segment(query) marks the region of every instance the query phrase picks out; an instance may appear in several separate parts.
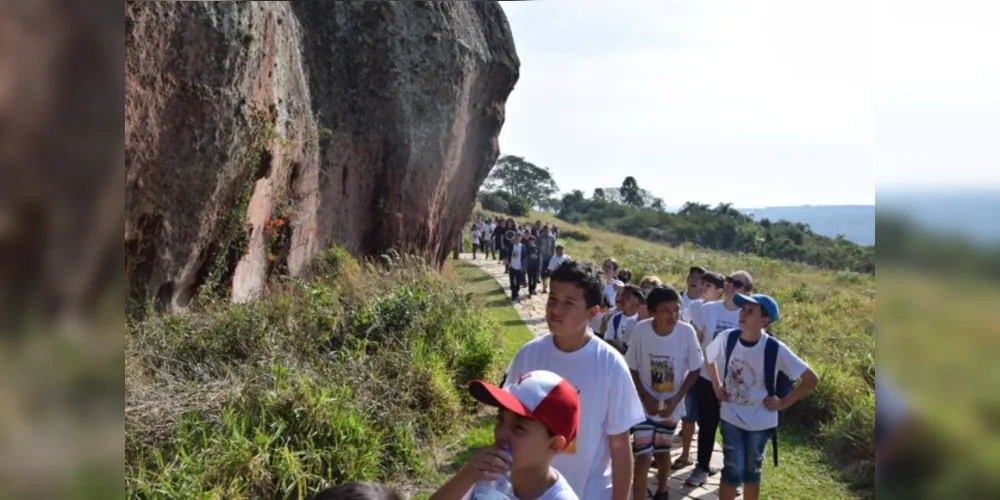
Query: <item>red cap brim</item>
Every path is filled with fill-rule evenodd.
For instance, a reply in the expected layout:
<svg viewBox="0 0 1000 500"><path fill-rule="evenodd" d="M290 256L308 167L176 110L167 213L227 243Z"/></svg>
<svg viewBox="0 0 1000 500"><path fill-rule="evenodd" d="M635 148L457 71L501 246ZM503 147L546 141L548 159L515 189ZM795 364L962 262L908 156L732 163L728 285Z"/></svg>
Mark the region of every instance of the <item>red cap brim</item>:
<svg viewBox="0 0 1000 500"><path fill-rule="evenodd" d="M487 405L506 409L518 415L525 417L533 418L531 413L513 394L485 381L480 380L476 380L470 383L470 392L473 397L480 402Z"/></svg>

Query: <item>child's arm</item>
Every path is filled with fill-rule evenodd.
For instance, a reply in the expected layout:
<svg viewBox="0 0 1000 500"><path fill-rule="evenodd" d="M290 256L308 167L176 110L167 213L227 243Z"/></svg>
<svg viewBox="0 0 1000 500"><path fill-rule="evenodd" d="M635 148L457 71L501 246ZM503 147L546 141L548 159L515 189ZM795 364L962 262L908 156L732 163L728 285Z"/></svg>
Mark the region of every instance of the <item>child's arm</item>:
<svg viewBox="0 0 1000 500"><path fill-rule="evenodd" d="M644 409L648 415L656 415L655 406L655 398L652 397L642 384L640 379L639 374L636 370L630 370L634 386Z"/></svg>
<svg viewBox="0 0 1000 500"><path fill-rule="evenodd" d="M450 480L429 497L429 500L461 500L475 485L479 480L490 480L506 472L509 468L509 459L504 452L494 447L489 447L481 450Z"/></svg>
<svg viewBox="0 0 1000 500"><path fill-rule="evenodd" d="M782 411L792 406L804 397L818 385L819 380L818 376L811 368L807 368L805 372L801 375L800 380L795 389L784 398L780 399L774 396L770 396L763 401L765 407L771 411Z"/></svg>
<svg viewBox="0 0 1000 500"><path fill-rule="evenodd" d="M624 433L608 436L611 459L612 487L612 500L628 500L632 489L634 463L629 431Z"/></svg>

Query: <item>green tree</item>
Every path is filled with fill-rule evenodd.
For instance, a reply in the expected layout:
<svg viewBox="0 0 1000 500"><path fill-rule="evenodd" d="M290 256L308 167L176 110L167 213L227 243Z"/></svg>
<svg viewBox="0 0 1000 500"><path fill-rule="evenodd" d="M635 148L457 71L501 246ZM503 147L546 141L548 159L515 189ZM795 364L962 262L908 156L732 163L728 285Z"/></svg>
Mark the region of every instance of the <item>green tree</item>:
<svg viewBox="0 0 1000 500"><path fill-rule="evenodd" d="M603 188L596 188L594 191L593 195L593 199L598 200L606 200L606 196L605 191Z"/></svg>
<svg viewBox="0 0 1000 500"><path fill-rule="evenodd" d="M551 197L559 191L549 169L537 166L521 157L508 155L499 158L483 186L490 191L502 191L519 198L529 200L532 205L536 206Z"/></svg>
<svg viewBox="0 0 1000 500"><path fill-rule="evenodd" d="M657 212L665 212L666 210L663 199L661 198L654 198L650 205L650 209Z"/></svg>
<svg viewBox="0 0 1000 500"><path fill-rule="evenodd" d="M638 209L644 208L645 205L642 193L635 178L631 176L627 176L624 180L620 189L622 200L627 206Z"/></svg>

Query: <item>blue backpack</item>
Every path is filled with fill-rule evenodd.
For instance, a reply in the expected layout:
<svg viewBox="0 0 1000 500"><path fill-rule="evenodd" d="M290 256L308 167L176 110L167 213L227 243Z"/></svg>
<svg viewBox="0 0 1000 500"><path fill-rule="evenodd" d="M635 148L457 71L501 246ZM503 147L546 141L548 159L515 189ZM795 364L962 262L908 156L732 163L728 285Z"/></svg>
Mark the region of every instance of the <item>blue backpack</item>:
<svg viewBox="0 0 1000 500"><path fill-rule="evenodd" d="M777 339L769 335L766 342L764 359L765 387L769 396L775 396L782 399L792 392L793 387L791 379L783 372L777 369L777 360L779 345ZM728 378L728 366L730 358L741 334L741 330L736 329L731 331L726 342L725 378L723 384ZM772 431L772 445L774 466L778 466L778 451L777 426ZM780 412L779 414L779 425L780 423Z"/></svg>

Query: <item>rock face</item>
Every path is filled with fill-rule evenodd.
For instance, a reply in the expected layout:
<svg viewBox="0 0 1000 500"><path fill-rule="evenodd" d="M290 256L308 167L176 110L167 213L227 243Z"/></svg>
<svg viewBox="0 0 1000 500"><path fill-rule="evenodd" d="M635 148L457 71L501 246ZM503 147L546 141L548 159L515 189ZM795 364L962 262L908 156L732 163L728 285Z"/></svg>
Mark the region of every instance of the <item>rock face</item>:
<svg viewBox="0 0 1000 500"><path fill-rule="evenodd" d="M271 272L301 273L314 255L336 243L359 255L396 248L444 261L468 215L478 189L498 155L497 137L503 123L505 102L518 77L519 62L502 8L495 2L308 2L140 2L126 3L125 86L125 234L128 298L154 297L173 308L183 308L202 285L227 289L230 282L233 301L244 301L261 295Z"/></svg>

